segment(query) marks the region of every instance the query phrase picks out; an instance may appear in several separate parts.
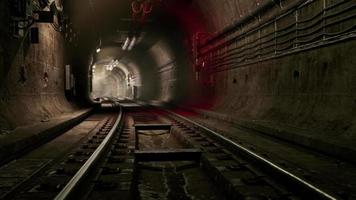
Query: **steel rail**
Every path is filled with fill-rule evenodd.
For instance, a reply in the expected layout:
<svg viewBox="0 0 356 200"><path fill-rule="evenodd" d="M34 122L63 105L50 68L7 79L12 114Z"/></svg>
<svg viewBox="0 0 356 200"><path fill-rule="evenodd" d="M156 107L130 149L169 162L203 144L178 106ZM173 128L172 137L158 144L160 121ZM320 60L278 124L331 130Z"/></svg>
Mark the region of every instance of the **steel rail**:
<svg viewBox="0 0 356 200"><path fill-rule="evenodd" d="M303 179L295 175L280 167L272 162L257 154L242 146L231 140L212 130L204 126L185 117L171 111L166 111L169 113L190 123L204 130L223 141L231 145L235 148L243 152L257 160L261 162L282 174L287 176L299 184L309 189L319 196L326 199L333 200L339 199L335 197L320 189Z"/></svg>
<svg viewBox="0 0 356 200"><path fill-rule="evenodd" d="M75 189L80 183L83 179L88 173L92 167L100 157L115 134L115 132L117 129L119 124L123 118L123 112L121 106L120 108L120 112L113 126L113 127L105 138L99 146L85 163L72 178L67 184L57 195L54 199L55 200L63 200L68 199Z"/></svg>

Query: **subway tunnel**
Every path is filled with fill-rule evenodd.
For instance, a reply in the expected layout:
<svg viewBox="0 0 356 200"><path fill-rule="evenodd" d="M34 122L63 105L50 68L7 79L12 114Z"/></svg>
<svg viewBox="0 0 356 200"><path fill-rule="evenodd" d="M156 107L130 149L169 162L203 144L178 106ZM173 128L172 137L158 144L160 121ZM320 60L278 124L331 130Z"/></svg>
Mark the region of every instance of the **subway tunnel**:
<svg viewBox="0 0 356 200"><path fill-rule="evenodd" d="M104 0L1 0L0 8L0 199L223 199L356 199L356 0Z"/></svg>

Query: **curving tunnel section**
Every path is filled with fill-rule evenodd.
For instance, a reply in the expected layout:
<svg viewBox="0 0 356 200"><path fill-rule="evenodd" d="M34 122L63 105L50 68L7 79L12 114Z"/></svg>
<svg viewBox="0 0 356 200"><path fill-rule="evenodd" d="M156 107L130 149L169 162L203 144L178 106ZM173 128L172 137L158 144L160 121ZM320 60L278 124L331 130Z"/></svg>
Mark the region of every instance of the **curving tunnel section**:
<svg viewBox="0 0 356 200"><path fill-rule="evenodd" d="M92 109L96 99L111 97L170 107L179 112L219 130L230 132L232 137L248 137L235 130L236 127L274 138L310 149L354 163L356 133L356 45L356 1L350 0L157 0L148 16L135 16L130 0L118 1L113 0L67 1L55 0L57 7L63 6L63 11L54 11L54 21L50 23L38 22L32 24L32 15L26 14L28 29L23 29L16 21L19 17L9 7L9 1L0 1L0 138L27 127L43 126L43 124L56 123L58 119L70 119ZM53 7L41 7L40 1L33 0L33 10L50 12ZM31 28L38 28L39 33L36 41ZM262 143L266 146L271 143Z"/></svg>
<svg viewBox="0 0 356 200"><path fill-rule="evenodd" d="M138 97L138 94L134 94L134 89L137 93L137 88L141 87L141 78L136 65L132 63L126 64L122 63L117 60L112 60L106 61L97 62L91 67L92 77L92 88L91 97L94 98L107 97L128 98L132 99Z"/></svg>

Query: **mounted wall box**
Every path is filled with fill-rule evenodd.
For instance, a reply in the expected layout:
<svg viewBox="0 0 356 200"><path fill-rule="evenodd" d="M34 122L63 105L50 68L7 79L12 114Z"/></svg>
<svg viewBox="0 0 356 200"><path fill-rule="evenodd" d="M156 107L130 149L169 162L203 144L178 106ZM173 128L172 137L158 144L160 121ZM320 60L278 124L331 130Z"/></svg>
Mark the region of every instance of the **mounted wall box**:
<svg viewBox="0 0 356 200"><path fill-rule="evenodd" d="M29 38L30 36L30 42L33 44L38 44L39 42L39 28L35 27L34 27L30 29Z"/></svg>
<svg viewBox="0 0 356 200"><path fill-rule="evenodd" d="M34 14L34 18L36 22L41 23L53 23L54 19L53 13L49 11L35 11Z"/></svg>
<svg viewBox="0 0 356 200"><path fill-rule="evenodd" d="M32 15L33 8L32 4L32 0L11 0L11 3L9 4L10 8L10 12L11 16L15 18L19 18L23 19L27 18L27 17Z"/></svg>

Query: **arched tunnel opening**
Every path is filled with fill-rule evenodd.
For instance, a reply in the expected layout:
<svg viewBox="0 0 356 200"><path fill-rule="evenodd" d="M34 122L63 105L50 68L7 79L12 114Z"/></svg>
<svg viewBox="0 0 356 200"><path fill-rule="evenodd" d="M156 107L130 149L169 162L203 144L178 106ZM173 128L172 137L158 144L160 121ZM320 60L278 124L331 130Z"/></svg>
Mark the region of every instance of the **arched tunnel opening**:
<svg viewBox="0 0 356 200"><path fill-rule="evenodd" d="M159 3L154 7L156 12L152 13L146 21L132 22L132 20L120 25L120 21L116 20L112 23L118 23L114 28L111 25L107 33L102 33L99 38L95 38L97 45L91 51L92 62L90 67L92 79L88 86L91 87L89 96L93 99L101 97L116 97L146 101L169 102L179 101L185 97L189 96L189 87L187 84L190 77L185 74L191 73L189 62L191 61L190 48L189 44L184 44L185 37L188 32L183 31L186 27L180 24L180 19L168 9L179 9L177 2ZM126 87L125 91L120 95L111 95L105 94L103 88L99 89L101 72L105 68L107 74L112 74L117 69L122 71L125 77L120 78L126 81L121 83ZM120 19L126 20L131 17L123 15ZM182 3L178 4L183 8L190 4ZM139 23L137 28L133 23ZM100 89L103 93L97 93ZM108 93L109 87L106 87ZM193 21L197 19L192 18Z"/></svg>
<svg viewBox="0 0 356 200"><path fill-rule="evenodd" d="M354 55L356 51L356 0L105 0L1 0L0 5L0 199L118 199L231 199L356 199L356 59Z"/></svg>

